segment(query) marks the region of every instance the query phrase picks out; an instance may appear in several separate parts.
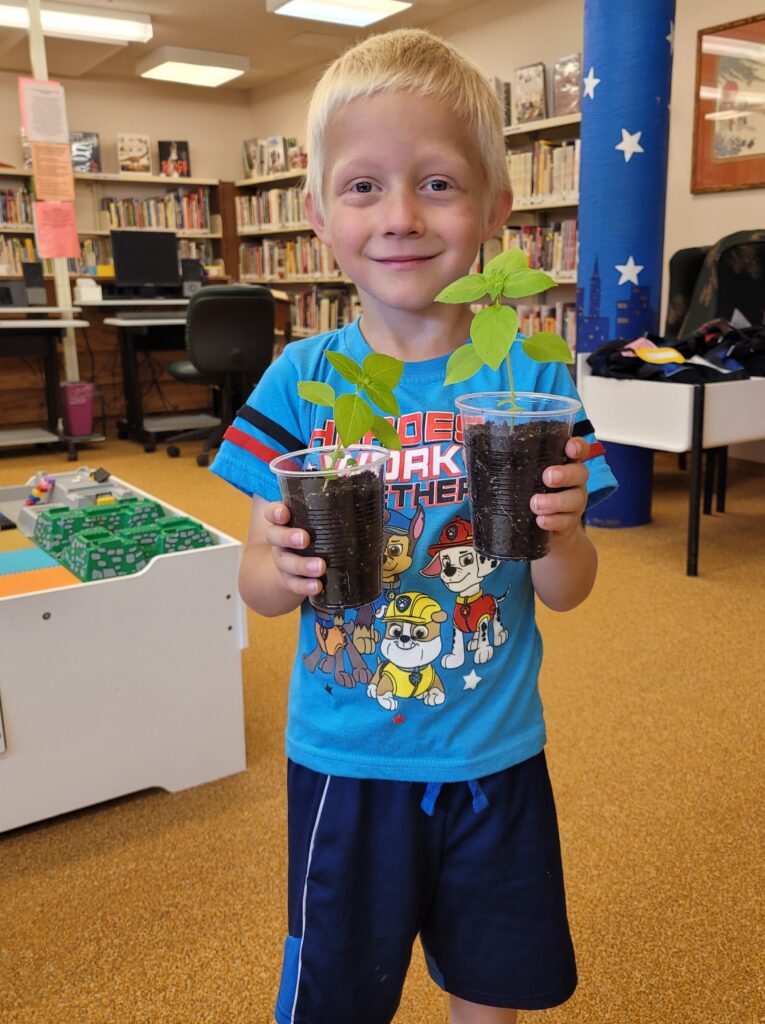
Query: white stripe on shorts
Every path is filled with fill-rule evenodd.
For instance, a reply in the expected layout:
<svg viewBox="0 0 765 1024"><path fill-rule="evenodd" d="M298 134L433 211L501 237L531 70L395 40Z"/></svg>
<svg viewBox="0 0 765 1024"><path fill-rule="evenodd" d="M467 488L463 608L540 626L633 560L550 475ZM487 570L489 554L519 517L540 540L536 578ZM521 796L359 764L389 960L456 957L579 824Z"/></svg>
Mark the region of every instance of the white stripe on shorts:
<svg viewBox="0 0 765 1024"><path fill-rule="evenodd" d="M294 997L290 1020L294 1024L302 965L302 957L306 928L306 914L307 888L317 830L321 819L326 796L331 778L328 774L325 784L313 829L310 844L303 889L302 910L302 930Z"/></svg>

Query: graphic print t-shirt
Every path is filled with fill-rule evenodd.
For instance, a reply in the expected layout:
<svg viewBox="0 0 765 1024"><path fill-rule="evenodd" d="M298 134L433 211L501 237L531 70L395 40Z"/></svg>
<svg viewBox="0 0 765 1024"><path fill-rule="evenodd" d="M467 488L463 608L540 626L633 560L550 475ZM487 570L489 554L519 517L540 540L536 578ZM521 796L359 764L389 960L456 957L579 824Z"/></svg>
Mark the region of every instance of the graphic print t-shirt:
<svg viewBox="0 0 765 1024"><path fill-rule="evenodd" d="M507 367L495 372L483 367L469 382L443 387L447 356L406 364L396 392L401 414L396 423L403 449L393 453L386 470L387 496L383 596L375 606L326 617L305 601L301 609L298 648L291 678L286 743L288 757L318 772L364 778L448 782L479 778L535 756L545 744L545 728L537 681L542 656L529 563L484 559L474 551L456 398L467 392L507 390ZM361 361L370 351L357 321L339 330L290 344L265 374L232 425L210 469L249 495L280 501L280 489L268 461L285 452L337 442L331 409L298 400L296 381L323 380L340 393L351 389L322 354L329 349ZM566 366L534 363L516 345L511 352L516 390L577 396ZM617 485L602 455L588 460L590 506L608 496Z"/></svg>

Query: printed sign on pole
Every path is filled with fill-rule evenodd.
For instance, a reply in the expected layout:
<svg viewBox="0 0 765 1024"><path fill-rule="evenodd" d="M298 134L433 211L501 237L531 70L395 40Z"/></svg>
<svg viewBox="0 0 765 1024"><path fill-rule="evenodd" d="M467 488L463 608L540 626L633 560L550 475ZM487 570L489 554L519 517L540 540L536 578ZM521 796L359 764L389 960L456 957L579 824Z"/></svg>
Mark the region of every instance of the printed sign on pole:
<svg viewBox="0 0 765 1024"><path fill-rule="evenodd" d="M65 103L64 89L59 82L20 77L19 82L19 95L22 125L29 142L54 143L64 143L69 146L69 134Z"/></svg>

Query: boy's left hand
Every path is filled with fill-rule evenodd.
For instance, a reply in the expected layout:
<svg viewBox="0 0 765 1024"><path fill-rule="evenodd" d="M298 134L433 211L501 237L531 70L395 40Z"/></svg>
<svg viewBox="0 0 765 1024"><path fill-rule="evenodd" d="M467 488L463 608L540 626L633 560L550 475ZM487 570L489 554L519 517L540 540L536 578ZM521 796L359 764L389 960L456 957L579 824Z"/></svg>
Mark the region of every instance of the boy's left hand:
<svg viewBox="0 0 765 1024"><path fill-rule="evenodd" d="M530 503L531 510L535 513L537 526L551 532L562 539L572 535L579 529L587 502L586 484L590 473L583 463L588 456L590 445L584 438L570 438L565 447L565 454L570 461L564 465L547 467L542 475L545 486L556 488L557 493L539 493L532 496Z"/></svg>

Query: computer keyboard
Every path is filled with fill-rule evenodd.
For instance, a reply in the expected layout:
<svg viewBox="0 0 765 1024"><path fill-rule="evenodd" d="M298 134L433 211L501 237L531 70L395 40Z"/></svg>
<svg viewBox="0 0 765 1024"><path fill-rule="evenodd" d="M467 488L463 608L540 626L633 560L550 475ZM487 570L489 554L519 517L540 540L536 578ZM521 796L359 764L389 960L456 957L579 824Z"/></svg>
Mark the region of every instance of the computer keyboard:
<svg viewBox="0 0 765 1024"><path fill-rule="evenodd" d="M185 319L186 312L185 307L180 307L174 310L170 309L149 309L137 310L133 309L121 310L116 313L117 318L125 320L150 320L173 319Z"/></svg>

